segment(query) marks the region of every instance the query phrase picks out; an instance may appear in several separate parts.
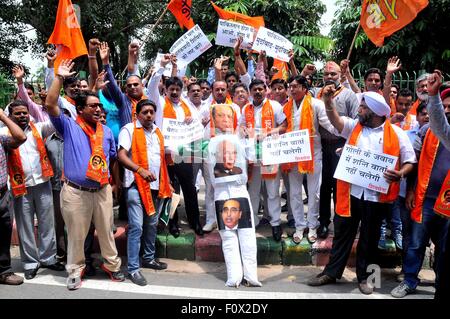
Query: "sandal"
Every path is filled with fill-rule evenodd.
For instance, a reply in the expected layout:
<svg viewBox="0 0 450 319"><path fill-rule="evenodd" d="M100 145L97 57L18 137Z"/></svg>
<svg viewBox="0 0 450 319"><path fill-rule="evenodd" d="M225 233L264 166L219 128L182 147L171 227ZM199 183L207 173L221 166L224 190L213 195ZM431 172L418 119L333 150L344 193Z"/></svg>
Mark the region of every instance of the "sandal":
<svg viewBox="0 0 450 319"><path fill-rule="evenodd" d="M308 240L311 244L315 243L317 240L317 229L310 229L308 233L308 237L307 235Z"/></svg>
<svg viewBox="0 0 450 319"><path fill-rule="evenodd" d="M298 230L293 234L292 239L293 243L297 245L302 241L303 237L303 231L298 231Z"/></svg>

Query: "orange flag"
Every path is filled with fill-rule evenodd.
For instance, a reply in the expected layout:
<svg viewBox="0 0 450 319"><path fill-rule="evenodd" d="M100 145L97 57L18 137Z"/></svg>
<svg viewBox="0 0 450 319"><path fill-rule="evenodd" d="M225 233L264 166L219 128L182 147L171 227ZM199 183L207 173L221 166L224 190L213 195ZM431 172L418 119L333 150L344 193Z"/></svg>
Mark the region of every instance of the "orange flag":
<svg viewBox="0 0 450 319"><path fill-rule="evenodd" d="M377 0L363 0L362 10L360 23L368 37L375 45L379 47L383 46L384 39L407 25L414 20L418 13L428 5L429 1L427 0L385 0L381 1Z"/></svg>
<svg viewBox="0 0 450 319"><path fill-rule="evenodd" d="M177 20L181 28L186 27L188 30L195 26L195 24L192 18L191 19L191 14L192 0L171 0L167 8L170 10Z"/></svg>
<svg viewBox="0 0 450 319"><path fill-rule="evenodd" d="M278 71L272 78L272 80L277 79L281 79L288 80L289 75L287 63L283 61L276 59L274 59L273 67L275 67L279 70Z"/></svg>
<svg viewBox="0 0 450 319"><path fill-rule="evenodd" d="M243 14L225 10L221 8L216 5L211 1L211 3L221 19L228 20L236 21L236 22L251 26L258 30L262 25L264 28L264 19L262 16L252 17Z"/></svg>
<svg viewBox="0 0 450 319"><path fill-rule="evenodd" d="M72 4L71 0L59 0L56 19L53 32L50 37L47 43L56 45L57 49L57 57L55 61L55 72L56 72L61 61L65 59L73 59L79 56L88 54L86 46L75 11Z"/></svg>

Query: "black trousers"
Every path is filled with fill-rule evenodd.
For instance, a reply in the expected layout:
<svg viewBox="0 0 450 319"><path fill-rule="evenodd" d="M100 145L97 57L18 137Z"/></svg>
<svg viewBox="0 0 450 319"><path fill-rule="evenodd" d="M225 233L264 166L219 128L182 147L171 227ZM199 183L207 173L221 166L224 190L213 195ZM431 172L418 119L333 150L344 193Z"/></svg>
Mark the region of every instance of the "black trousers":
<svg viewBox="0 0 450 319"><path fill-rule="evenodd" d="M336 201L336 179L333 178L335 171L339 161L339 157L335 153L337 149L343 147L345 143L345 139L340 139L336 142L332 142L322 139L322 163L323 161L322 170L322 181L320 191L319 221L321 225L328 226L331 221L331 195L333 194L334 203Z"/></svg>
<svg viewBox="0 0 450 319"><path fill-rule="evenodd" d="M436 284L435 299L443 301L444 300L450 300L450 233L447 232L447 237L439 269L439 280ZM450 232L450 228L449 231Z"/></svg>
<svg viewBox="0 0 450 319"><path fill-rule="evenodd" d="M376 263L378 255L378 242L380 235L380 228L383 219L391 208L392 204L385 204L361 200L351 196L351 217L342 217L336 214L334 218L334 237L329 262L324 269L324 273L331 277L339 279L341 278L345 268L352 249L353 243L357 233L359 224L361 223L360 232L356 254L356 271L358 282L366 280L370 274L367 271L367 266Z"/></svg>
<svg viewBox="0 0 450 319"><path fill-rule="evenodd" d="M189 224L191 228L195 228L196 225L199 224L199 214L200 216L197 193L194 182L193 173L193 164L191 163L182 162L172 165L168 166L168 170L169 176L171 180L176 193L179 194L180 192L180 186L183 193L186 213ZM176 224L178 221L178 214L176 210L171 222Z"/></svg>
<svg viewBox="0 0 450 319"><path fill-rule="evenodd" d="M0 198L0 274L5 273L11 271L11 260L10 251L12 231L12 227L10 211L11 205L11 198L10 193L7 189L6 191Z"/></svg>

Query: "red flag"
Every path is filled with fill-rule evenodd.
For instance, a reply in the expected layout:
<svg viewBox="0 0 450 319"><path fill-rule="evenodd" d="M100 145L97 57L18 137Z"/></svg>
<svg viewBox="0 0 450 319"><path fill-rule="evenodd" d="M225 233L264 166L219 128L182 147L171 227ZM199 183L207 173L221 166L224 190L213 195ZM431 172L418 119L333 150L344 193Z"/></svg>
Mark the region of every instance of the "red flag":
<svg viewBox="0 0 450 319"><path fill-rule="evenodd" d="M221 19L228 20L236 21L236 22L251 26L258 30L262 25L264 28L264 19L262 16L252 17L243 14L225 10L221 8L216 5L211 1L211 3Z"/></svg>
<svg viewBox="0 0 450 319"><path fill-rule="evenodd" d="M186 27L188 30L195 26L195 24L192 18L191 19L191 14L192 0L171 0L167 7L170 10L177 20L181 28Z"/></svg>
<svg viewBox="0 0 450 319"><path fill-rule="evenodd" d="M368 0L363 1L360 23L368 37L375 45L379 47L383 46L384 39L407 25L413 21L419 12L427 6L429 2L428 0L386 0L382 1Z"/></svg>
<svg viewBox="0 0 450 319"><path fill-rule="evenodd" d="M86 46L74 8L72 4L71 0L59 0L56 19L53 32L50 37L47 43L56 45L57 49L57 57L55 61L55 72L57 72L58 67L62 60L67 59L73 59L82 55L88 54Z"/></svg>
<svg viewBox="0 0 450 319"><path fill-rule="evenodd" d="M289 76L288 67L286 62L276 59L274 59L273 67L275 67L279 70L278 71L277 73L273 75L272 80L277 79L281 79L288 80Z"/></svg>

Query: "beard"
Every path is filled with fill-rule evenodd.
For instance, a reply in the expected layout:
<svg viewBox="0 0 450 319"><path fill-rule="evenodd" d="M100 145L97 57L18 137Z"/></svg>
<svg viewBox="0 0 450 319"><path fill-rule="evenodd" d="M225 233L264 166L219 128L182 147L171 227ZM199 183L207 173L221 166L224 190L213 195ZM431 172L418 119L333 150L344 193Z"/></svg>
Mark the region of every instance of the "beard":
<svg viewBox="0 0 450 319"><path fill-rule="evenodd" d="M419 100L426 102L428 101L428 93L417 93L417 96Z"/></svg>
<svg viewBox="0 0 450 319"><path fill-rule="evenodd" d="M373 118L373 114L371 113L364 115L359 115L358 113L358 117L359 123L363 126L370 126L371 123Z"/></svg>

